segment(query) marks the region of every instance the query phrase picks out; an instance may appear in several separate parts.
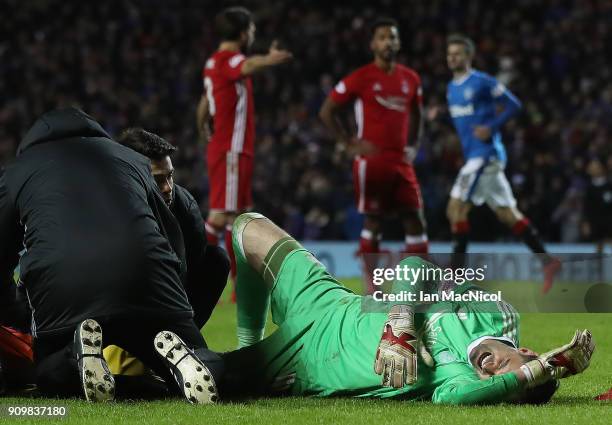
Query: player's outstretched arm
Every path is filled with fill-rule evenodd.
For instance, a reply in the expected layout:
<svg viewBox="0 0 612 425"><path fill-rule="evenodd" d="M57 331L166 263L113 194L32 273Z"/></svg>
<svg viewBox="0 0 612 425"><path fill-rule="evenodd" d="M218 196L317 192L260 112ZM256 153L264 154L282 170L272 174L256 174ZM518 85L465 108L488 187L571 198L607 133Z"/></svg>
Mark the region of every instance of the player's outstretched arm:
<svg viewBox="0 0 612 425"><path fill-rule="evenodd" d="M466 370L461 374L448 380L436 389L432 398L432 402L436 404L469 405L502 403L514 399L523 391L523 387L515 374L513 372L502 375L493 376L484 380L479 379L466 365ZM438 373L443 373L443 368L455 367L451 365L436 368Z"/></svg>
<svg viewBox="0 0 612 425"><path fill-rule="evenodd" d="M268 67L274 66L289 62L293 57L292 53L287 50L281 49L278 48L278 42L274 40L267 55L253 55L244 61L241 67L241 74L244 76L248 76L263 70Z"/></svg>
<svg viewBox="0 0 612 425"><path fill-rule="evenodd" d="M570 343L541 355L525 364L518 370L500 375L496 375L486 379L480 379L472 372L460 370L461 365L449 365L438 367L435 372L453 376L435 390L432 400L434 403L453 404L487 404L508 401L534 403L543 403L550 398L558 386L558 379L567 377L582 372L588 367L595 348L595 344L590 332L586 330L578 330Z"/></svg>

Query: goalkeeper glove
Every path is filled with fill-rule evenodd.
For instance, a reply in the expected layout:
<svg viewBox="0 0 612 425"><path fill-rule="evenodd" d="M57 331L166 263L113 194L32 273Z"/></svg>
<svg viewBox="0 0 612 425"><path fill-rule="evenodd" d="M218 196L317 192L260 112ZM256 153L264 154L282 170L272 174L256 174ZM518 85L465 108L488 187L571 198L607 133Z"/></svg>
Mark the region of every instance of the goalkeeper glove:
<svg viewBox="0 0 612 425"><path fill-rule="evenodd" d="M413 384L417 378L417 339L414 327L414 313L412 307L405 305L395 305L390 310L377 351L374 367L375 373L382 376L382 385L388 387L401 388L405 385Z"/></svg>
<svg viewBox="0 0 612 425"><path fill-rule="evenodd" d="M570 343L541 355L536 359L525 364L520 368L523 372L526 378L528 388L532 388L540 385L552 379L562 379L582 372L589 366L591 358L595 348L595 343L589 330L577 330L574 335L573 339Z"/></svg>

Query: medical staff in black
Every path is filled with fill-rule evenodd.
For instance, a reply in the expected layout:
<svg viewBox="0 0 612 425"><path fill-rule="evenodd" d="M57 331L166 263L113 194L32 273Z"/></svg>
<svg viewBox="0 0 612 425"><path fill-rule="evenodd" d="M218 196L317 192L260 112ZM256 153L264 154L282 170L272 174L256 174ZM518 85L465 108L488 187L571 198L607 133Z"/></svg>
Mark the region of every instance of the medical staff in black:
<svg viewBox="0 0 612 425"><path fill-rule="evenodd" d="M205 341L193 321L193 312L182 284L186 273L185 246L180 226L164 201L151 173L149 159L113 141L98 123L77 108L49 112L42 116L28 132L18 149L17 157L0 172L0 286L0 295L6 293L15 265L20 264L20 284L25 288L32 311L32 328L37 384L43 394L55 396L73 396L80 393L92 401L113 399L114 382L101 354L102 347L111 344L120 346L140 359L168 382L175 380L179 391L194 403L213 403L218 397L215 383L224 371L219 356L206 349ZM20 259L17 254L25 249Z"/></svg>

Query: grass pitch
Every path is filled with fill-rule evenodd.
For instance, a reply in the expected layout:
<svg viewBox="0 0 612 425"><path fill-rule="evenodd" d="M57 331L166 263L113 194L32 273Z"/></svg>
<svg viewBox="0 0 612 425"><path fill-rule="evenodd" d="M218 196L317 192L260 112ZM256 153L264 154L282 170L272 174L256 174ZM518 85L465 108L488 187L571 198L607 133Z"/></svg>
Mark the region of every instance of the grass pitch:
<svg viewBox="0 0 612 425"><path fill-rule="evenodd" d="M390 424L514 424L537 423L542 425L583 423L591 425L612 423L612 403L592 400L596 396L612 387L612 314L581 314L542 313L538 314L522 314L521 327L521 343L540 352L568 340L576 328L587 328L593 331L597 346L591 366L584 374L564 380L552 403L539 407L503 405L499 406L469 407L435 406L430 403L386 400L296 398L262 399L239 403L224 403L212 406L192 406L180 399L154 402L121 402L106 404L90 404L80 400L58 400L22 398L0 398L0 423L46 423L60 421L64 424L222 424L351 424L385 425ZM221 351L233 349L237 345L235 306L229 302L229 294L227 290L221 302L203 332L211 348ZM6 406L67 406L68 416L62 419L8 417ZM359 288L359 280L345 280L348 287Z"/></svg>

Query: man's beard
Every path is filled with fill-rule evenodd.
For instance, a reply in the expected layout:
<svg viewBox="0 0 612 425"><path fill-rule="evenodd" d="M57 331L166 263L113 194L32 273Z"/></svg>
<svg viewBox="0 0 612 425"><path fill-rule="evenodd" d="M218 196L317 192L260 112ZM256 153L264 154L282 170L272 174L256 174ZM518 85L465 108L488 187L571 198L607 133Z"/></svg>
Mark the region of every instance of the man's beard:
<svg viewBox="0 0 612 425"><path fill-rule="evenodd" d="M385 61L390 62L394 61L396 58L398 53L397 51L389 50L383 50L379 55L379 57Z"/></svg>

